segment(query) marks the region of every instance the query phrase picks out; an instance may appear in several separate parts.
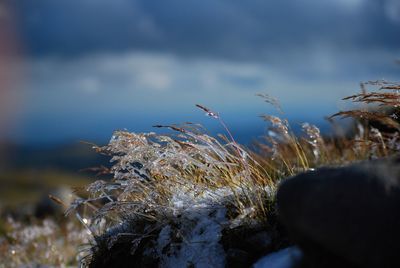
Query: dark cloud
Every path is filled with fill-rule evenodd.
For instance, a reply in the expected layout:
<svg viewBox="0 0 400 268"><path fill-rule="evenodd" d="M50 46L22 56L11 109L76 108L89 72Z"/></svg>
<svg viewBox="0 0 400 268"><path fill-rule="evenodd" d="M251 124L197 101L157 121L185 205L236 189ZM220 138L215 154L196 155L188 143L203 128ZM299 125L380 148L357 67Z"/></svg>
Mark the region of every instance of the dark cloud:
<svg viewBox="0 0 400 268"><path fill-rule="evenodd" d="M251 1L231 0L177 0L161 1L139 0L116 0L112 1L100 0L16 0L14 4L18 15L19 28L27 50L35 56L56 55L71 57L96 52L117 52L133 50L161 51L183 56L206 57L219 57L251 60L271 58L278 53L311 49L317 44L333 46L339 49L372 49L393 50L400 47L400 29L399 21L393 20L387 13L391 0L373 2L364 0L317 1L307 0L301 1L291 0L269 1L255 0Z"/></svg>
<svg viewBox="0 0 400 268"><path fill-rule="evenodd" d="M257 105L254 95L261 91L280 99L288 118L309 121L338 111L336 100L359 91L358 82L373 79L399 80L398 65L392 64L400 51L400 0L144 0L0 0L0 20L5 18L16 23L17 32L29 56L17 62L27 74L18 93L26 103L17 106L20 118L14 130L10 130L10 140L33 142L49 142L77 138L87 140L111 133L112 129L149 130L151 124L209 120L192 107L195 102L205 104L228 116L227 122L243 130L252 131L253 126L262 123L255 115L265 111L265 104L260 100ZM6 42L0 39L0 46Z"/></svg>

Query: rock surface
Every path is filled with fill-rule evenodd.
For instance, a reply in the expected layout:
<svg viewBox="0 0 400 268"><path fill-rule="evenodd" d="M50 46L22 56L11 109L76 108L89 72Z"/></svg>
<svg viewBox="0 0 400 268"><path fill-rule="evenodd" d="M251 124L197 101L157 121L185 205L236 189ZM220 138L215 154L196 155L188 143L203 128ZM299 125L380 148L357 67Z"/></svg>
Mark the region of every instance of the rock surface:
<svg viewBox="0 0 400 268"><path fill-rule="evenodd" d="M292 238L304 252L304 267L375 267L400 267L400 156L391 158L364 162L340 168L322 168L315 171L302 174L286 180L280 186L277 196L280 217Z"/></svg>

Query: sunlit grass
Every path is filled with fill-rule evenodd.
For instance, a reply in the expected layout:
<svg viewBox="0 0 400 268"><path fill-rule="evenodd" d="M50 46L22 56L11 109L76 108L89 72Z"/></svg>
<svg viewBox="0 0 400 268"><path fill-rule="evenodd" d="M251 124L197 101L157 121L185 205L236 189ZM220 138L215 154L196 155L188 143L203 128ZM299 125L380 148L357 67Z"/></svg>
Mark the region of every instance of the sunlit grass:
<svg viewBox="0 0 400 268"><path fill-rule="evenodd" d="M135 229L135 242L136 247L147 243L149 236L159 236L166 226L173 229L175 233L190 233L194 229L186 223L204 217L213 217L209 222L216 222L224 230L241 226L262 225L266 228L275 222L275 192L280 181L288 177L326 165L335 166L345 165L355 161L388 156L399 151L399 127L397 113L400 103L399 84L382 81L365 83L361 93L344 99L364 104L351 111L342 111L332 116L353 117L354 121L353 127L343 136L322 136L317 126L306 123L302 125L303 135L295 135L286 119L268 115L261 116L268 124L268 136L255 143L255 149L251 150L237 143L229 128L218 113L202 105L197 105L206 115L220 123L224 131L219 137L212 137L199 125L188 123L181 125L158 125L154 127L174 130L174 134L136 133L116 130L107 146L93 146L96 151L111 156L112 168L100 170L113 176L112 180L99 180L87 186L87 196L75 200L66 213L75 215L82 224L82 231L90 235L91 247L85 248L82 264L88 263L107 247L111 248L116 241L104 234L122 224L146 223L152 229ZM16 239L1 240L0 256L10 254L9 249L23 242ZM284 115L278 102L266 95L261 95L265 101L273 105ZM14 257L6 259L13 263L29 262L29 257L18 259ZM47 264L57 265L62 262L48 258ZM375 90L371 92L366 92L366 85L373 86ZM180 244L190 237L184 236L180 238ZM189 212L198 215L192 219ZM215 218L216 213L222 213L219 217ZM211 209L214 213L204 213ZM39 240L38 245L44 242Z"/></svg>

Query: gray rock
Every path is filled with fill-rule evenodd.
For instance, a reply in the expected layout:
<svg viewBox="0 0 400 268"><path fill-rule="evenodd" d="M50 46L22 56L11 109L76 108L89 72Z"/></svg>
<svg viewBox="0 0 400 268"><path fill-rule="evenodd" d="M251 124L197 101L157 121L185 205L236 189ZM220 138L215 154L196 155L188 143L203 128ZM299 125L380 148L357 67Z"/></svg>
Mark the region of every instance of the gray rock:
<svg viewBox="0 0 400 268"><path fill-rule="evenodd" d="M279 216L286 227L294 242L298 244L304 253L305 267L400 267L400 156L391 158L364 162L340 168L322 168L315 171L302 174L286 180L281 184L277 195Z"/></svg>

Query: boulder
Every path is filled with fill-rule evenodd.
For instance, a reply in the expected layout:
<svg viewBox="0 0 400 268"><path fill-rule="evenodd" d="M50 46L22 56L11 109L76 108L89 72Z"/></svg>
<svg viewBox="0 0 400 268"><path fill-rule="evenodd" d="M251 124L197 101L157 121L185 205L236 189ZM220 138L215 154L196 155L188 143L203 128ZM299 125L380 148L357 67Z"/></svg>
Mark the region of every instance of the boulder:
<svg viewBox="0 0 400 268"><path fill-rule="evenodd" d="M370 161L337 168L322 168L287 179L281 183L277 195L279 217L287 229L292 239L302 250L304 254L304 267L364 267L369 268L384 267L400 267L400 156L390 158Z"/></svg>

